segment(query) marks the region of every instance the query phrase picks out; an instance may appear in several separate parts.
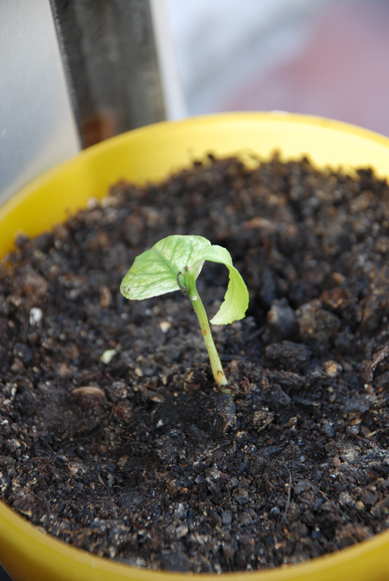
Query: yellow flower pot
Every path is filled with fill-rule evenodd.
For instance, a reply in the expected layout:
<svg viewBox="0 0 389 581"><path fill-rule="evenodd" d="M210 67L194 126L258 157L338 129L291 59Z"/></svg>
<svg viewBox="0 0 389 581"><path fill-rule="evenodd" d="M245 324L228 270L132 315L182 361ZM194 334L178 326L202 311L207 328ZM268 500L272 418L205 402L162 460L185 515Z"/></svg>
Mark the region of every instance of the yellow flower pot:
<svg viewBox="0 0 389 581"><path fill-rule="evenodd" d="M179 122L158 124L124 134L91 148L31 183L0 209L0 257L12 248L14 236L20 231L31 236L41 232L84 205L90 197L102 198L111 185L123 178L138 183L159 180L211 152L219 156L254 153L265 159L276 150L280 151L284 160L301 157L305 153L316 166L343 167L346 171L359 166L371 166L381 176L389 177L389 139L349 125L324 119L277 113L239 113L191 119ZM0 561L16 581L162 581L170 578L183 581L187 575L132 568L71 547L41 532L0 502ZM300 565L258 572L225 574L232 581L245 577L251 581L307 580L312 581L374 581L389 579L389 531L361 544ZM215 579L215 575L200 575L203 580Z"/></svg>

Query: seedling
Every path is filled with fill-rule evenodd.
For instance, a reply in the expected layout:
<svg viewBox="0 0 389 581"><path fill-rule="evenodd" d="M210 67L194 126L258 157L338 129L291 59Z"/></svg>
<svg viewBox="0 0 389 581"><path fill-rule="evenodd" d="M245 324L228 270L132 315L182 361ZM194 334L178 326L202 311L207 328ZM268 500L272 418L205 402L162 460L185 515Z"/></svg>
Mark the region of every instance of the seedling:
<svg viewBox="0 0 389 581"><path fill-rule="evenodd" d="M156 243L151 249L144 252L135 259L134 263L123 279L120 289L122 294L128 299L139 300L154 297L173 291L180 290L189 297L200 324L201 330L207 349L215 382L222 389L228 384L214 343L205 309L196 288L196 280L200 273L205 260L223 264L229 269L229 283L222 305L210 323L218 325L231 323L244 317L248 306L249 297L247 288L240 274L233 265L230 253L223 247L211 244L208 240L200 236L184 235L173 235L165 238Z"/></svg>

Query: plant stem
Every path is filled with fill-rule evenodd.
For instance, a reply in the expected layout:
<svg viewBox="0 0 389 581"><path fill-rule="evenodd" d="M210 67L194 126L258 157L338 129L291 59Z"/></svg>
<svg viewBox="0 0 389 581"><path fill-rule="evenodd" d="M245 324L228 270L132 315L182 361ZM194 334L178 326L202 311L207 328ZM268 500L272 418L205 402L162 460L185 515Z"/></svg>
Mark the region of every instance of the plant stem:
<svg viewBox="0 0 389 581"><path fill-rule="evenodd" d="M191 273L185 273L184 275L187 281L189 289L189 297L200 324L201 332L203 336L209 356L213 375L216 383L220 389L229 384L228 383L219 356L214 343L206 312L197 290L194 275ZM222 389L222 391L230 391L228 390Z"/></svg>

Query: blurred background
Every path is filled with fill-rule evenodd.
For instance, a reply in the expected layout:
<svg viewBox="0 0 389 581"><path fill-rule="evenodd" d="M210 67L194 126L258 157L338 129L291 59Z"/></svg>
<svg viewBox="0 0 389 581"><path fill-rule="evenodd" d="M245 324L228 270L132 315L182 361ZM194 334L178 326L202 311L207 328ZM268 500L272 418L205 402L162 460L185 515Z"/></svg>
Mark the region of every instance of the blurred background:
<svg viewBox="0 0 389 581"><path fill-rule="evenodd" d="M282 110L328 117L353 123L389 136L389 2L385 0L238 0L198 0L194 1L168 0L169 16L181 82L189 115L223 111L260 110Z"/></svg>
<svg viewBox="0 0 389 581"><path fill-rule="evenodd" d="M389 136L389 33L389 0L33 0L0 0L0 204L31 179L87 147L124 131L163 120L217 112L253 110L278 110L329 117L358 125Z"/></svg>

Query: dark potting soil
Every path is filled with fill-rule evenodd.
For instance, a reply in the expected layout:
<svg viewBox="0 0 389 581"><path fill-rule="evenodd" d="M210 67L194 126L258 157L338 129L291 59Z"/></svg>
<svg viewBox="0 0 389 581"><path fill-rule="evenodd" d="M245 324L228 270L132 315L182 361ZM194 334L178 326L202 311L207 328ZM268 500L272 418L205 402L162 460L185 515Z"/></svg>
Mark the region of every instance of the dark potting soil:
<svg viewBox="0 0 389 581"><path fill-rule="evenodd" d="M255 569L300 562L357 543L387 528L389 523L389 300L389 187L367 169L350 176L331 171L319 172L306 161L283 164L276 158L249 171L238 159L209 160L168 179L166 183L139 188L125 182L114 187L108 198L33 240L22 237L0 270L0 491L5 502L39 528L75 546L137 566L183 571L214 572ZM231 386L232 396L216 391L200 330L188 299L178 292L151 300L128 302L119 295L119 282L138 254L171 233L202 235L228 248L248 286L251 299L247 318L229 326L212 329ZM223 266L206 264L197 285L210 317L222 302L229 274Z"/></svg>

